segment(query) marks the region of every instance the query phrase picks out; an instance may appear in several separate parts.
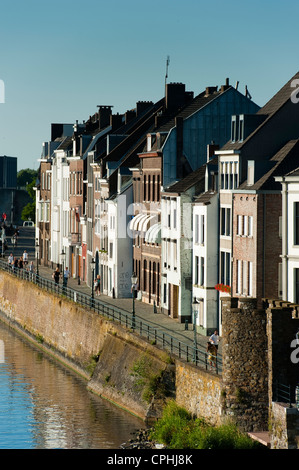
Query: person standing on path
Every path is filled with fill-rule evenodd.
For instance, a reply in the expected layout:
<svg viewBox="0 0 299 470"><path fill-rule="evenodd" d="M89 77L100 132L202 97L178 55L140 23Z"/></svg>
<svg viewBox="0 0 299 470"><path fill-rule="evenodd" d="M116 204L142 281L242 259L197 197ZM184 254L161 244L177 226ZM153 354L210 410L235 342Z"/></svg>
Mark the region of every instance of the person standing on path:
<svg viewBox="0 0 299 470"><path fill-rule="evenodd" d="M14 258L12 253L11 253L8 258L8 265L11 267L13 267Z"/></svg>
<svg viewBox="0 0 299 470"><path fill-rule="evenodd" d="M215 330L213 334L210 336L209 341L215 346L216 350L216 353L218 349L218 345L220 341L220 336L219 338L218 330Z"/></svg>
<svg viewBox="0 0 299 470"><path fill-rule="evenodd" d="M56 284L59 284L60 273L58 265L56 269L53 273L52 277L53 277Z"/></svg>
<svg viewBox="0 0 299 470"><path fill-rule="evenodd" d="M66 287L67 287L68 277L69 279L70 273L68 267L66 267L64 271L63 280L63 286Z"/></svg>
<svg viewBox="0 0 299 470"><path fill-rule="evenodd" d="M100 276L98 273L97 277L94 282L95 292L95 293L98 297L100 294Z"/></svg>
<svg viewBox="0 0 299 470"><path fill-rule="evenodd" d="M28 254L26 250L24 250L23 257L24 266L26 266L28 263Z"/></svg>

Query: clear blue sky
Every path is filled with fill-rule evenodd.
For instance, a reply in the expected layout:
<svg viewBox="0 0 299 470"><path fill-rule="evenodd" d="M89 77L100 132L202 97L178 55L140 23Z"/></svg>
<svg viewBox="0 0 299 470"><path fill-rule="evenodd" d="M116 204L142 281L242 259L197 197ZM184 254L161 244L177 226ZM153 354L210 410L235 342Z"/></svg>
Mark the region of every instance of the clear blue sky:
<svg viewBox="0 0 299 470"><path fill-rule="evenodd" d="M50 126L52 122L72 123L85 120L97 110L97 104L114 105L113 112L123 112L134 107L138 100L158 100L163 96L167 55L170 57L168 82L184 82L188 90L198 94L210 85L222 85L228 76L232 85L239 81L239 89L242 93L247 85L254 101L262 107L299 69L298 50L299 33L298 29L299 3L295 0L253 0L249 2L231 0L210 2L199 0L152 0L148 2L141 0L90 0L86 2L74 0L47 1L35 0L0 0L0 79L5 83L5 102L0 104L0 155L18 156L18 170L29 167L37 169L43 141L50 140Z"/></svg>

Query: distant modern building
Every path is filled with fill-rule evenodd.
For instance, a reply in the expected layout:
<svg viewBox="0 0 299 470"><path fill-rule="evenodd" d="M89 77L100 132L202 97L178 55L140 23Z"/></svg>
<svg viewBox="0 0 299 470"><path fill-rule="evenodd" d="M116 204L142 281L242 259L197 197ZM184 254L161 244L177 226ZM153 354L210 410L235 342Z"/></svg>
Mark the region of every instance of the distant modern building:
<svg viewBox="0 0 299 470"><path fill-rule="evenodd" d="M5 156L0 156L0 189L15 189L17 185L17 158L4 155Z"/></svg>

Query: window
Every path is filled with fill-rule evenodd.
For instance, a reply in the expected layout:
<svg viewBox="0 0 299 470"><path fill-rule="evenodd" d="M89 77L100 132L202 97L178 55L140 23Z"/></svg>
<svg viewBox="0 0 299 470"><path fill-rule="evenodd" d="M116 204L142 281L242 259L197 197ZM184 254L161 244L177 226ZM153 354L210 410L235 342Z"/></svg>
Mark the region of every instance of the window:
<svg viewBox="0 0 299 470"><path fill-rule="evenodd" d="M196 214L195 217L195 243L199 243L199 215Z"/></svg>
<svg viewBox="0 0 299 470"><path fill-rule="evenodd" d="M253 234L253 218L252 216L248 216L248 236L252 236Z"/></svg>
<svg viewBox="0 0 299 470"><path fill-rule="evenodd" d="M195 256L194 271L194 281L195 285L198 285L199 281L199 257L197 256Z"/></svg>
<svg viewBox="0 0 299 470"><path fill-rule="evenodd" d="M201 257L200 260L200 285L203 286L204 284L204 257Z"/></svg>
<svg viewBox="0 0 299 470"><path fill-rule="evenodd" d="M248 296L252 296L252 280L253 282L252 273L252 262L248 262Z"/></svg>
<svg viewBox="0 0 299 470"><path fill-rule="evenodd" d="M109 258L112 259L113 257L113 243L110 243L109 246Z"/></svg>
<svg viewBox="0 0 299 470"><path fill-rule="evenodd" d="M174 241L173 242L173 266L174 270L177 270L177 244L176 240Z"/></svg>
<svg viewBox="0 0 299 470"><path fill-rule="evenodd" d="M230 253L228 252L221 251L220 258L220 282L225 285L230 285Z"/></svg>
<svg viewBox="0 0 299 470"><path fill-rule="evenodd" d="M144 260L143 273L143 290L146 291L147 287L147 262L148 261Z"/></svg>
<svg viewBox="0 0 299 470"><path fill-rule="evenodd" d="M221 235L224 236L230 236L231 234L231 219L230 221L231 215L231 209L229 208L221 208L221 222L220 220L221 228Z"/></svg>
<svg viewBox="0 0 299 470"><path fill-rule="evenodd" d="M294 271L295 271L294 275L295 281L295 288L294 297L294 301L297 305L299 302L299 269L297 268L295 268Z"/></svg>
<svg viewBox="0 0 299 470"><path fill-rule="evenodd" d="M237 215L237 235L241 236L242 234L243 236L243 216L241 215Z"/></svg>
<svg viewBox="0 0 299 470"><path fill-rule="evenodd" d="M283 296L282 287L282 263L279 263L278 268L278 296L281 300Z"/></svg>
<svg viewBox="0 0 299 470"><path fill-rule="evenodd" d="M242 293L242 264L241 260L237 260L237 274L236 272L237 280L237 293L240 294Z"/></svg>
<svg viewBox="0 0 299 470"><path fill-rule="evenodd" d="M299 245L299 202L295 202L294 205L294 245Z"/></svg>

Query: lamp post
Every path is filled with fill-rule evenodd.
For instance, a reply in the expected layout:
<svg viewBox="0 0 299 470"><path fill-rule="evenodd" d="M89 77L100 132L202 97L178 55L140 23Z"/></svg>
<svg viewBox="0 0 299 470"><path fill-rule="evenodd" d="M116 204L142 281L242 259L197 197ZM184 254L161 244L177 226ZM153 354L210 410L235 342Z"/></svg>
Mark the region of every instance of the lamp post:
<svg viewBox="0 0 299 470"><path fill-rule="evenodd" d="M11 238L11 242L13 247L13 258L14 256L14 251L16 243L16 239L14 236Z"/></svg>
<svg viewBox="0 0 299 470"><path fill-rule="evenodd" d="M37 277L39 274L39 241L40 240L36 239L35 249L35 253L37 261L37 266L36 271ZM16 240L14 237L14 246L16 241Z"/></svg>
<svg viewBox="0 0 299 470"><path fill-rule="evenodd" d="M94 277L95 265L96 263L94 258L93 257L90 263L90 265L92 273L92 291L91 295L92 299L92 303L93 305L94 297Z"/></svg>
<svg viewBox="0 0 299 470"><path fill-rule="evenodd" d="M6 228L2 227L1 240L2 238L2 258L4 257L4 253L5 237L5 229Z"/></svg>
<svg viewBox="0 0 299 470"><path fill-rule="evenodd" d="M65 253L63 248L62 247L62 251L60 255L62 268L62 276L64 272L64 263L66 254Z"/></svg>
<svg viewBox="0 0 299 470"><path fill-rule="evenodd" d="M194 362L197 363L197 333L196 326L198 314L199 303L197 299L195 298L194 297L193 306L193 322L194 340L193 339L194 347Z"/></svg>
<svg viewBox="0 0 299 470"><path fill-rule="evenodd" d="M138 278L134 272L131 277L131 282L132 288L131 286L132 294L132 329L135 329L135 293L137 288Z"/></svg>

